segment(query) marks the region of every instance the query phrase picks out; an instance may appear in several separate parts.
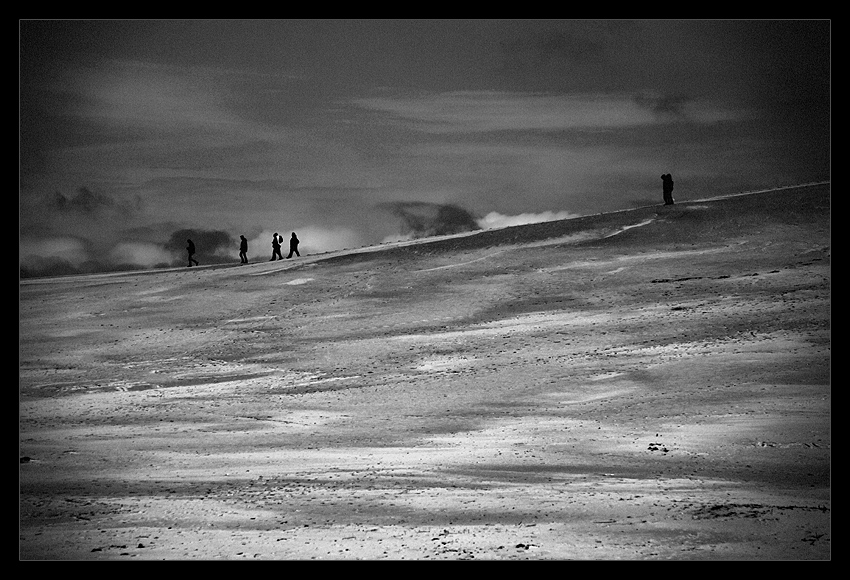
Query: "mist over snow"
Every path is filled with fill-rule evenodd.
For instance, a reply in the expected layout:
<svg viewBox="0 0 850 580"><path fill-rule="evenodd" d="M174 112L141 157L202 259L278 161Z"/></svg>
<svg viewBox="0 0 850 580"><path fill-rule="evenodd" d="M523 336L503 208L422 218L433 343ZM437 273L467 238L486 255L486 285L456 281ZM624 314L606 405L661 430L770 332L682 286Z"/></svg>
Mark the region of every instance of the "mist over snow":
<svg viewBox="0 0 850 580"><path fill-rule="evenodd" d="M22 212L19 227L19 264L21 277L47 276L127 270L185 265L187 239L192 239L198 249L197 257L207 263L223 263L231 261L234 250L238 256L238 244L228 232L198 228L177 228L174 223L145 224L145 206L138 197L118 198L95 191L91 188L81 187L72 195L55 192L38 199L34 207Z"/></svg>
<svg viewBox="0 0 850 580"><path fill-rule="evenodd" d="M53 237L22 239L19 243L19 252L23 258L31 259L36 256L44 259L52 258L66 262L73 267L78 267L83 263L90 259L90 253L84 240L73 237L66 237L57 236Z"/></svg>
<svg viewBox="0 0 850 580"><path fill-rule="evenodd" d="M137 198L116 198L83 186L71 196L55 192L39 200L40 211L23 211L19 239L20 277L47 276L185 266L187 262L187 240L192 239L196 249L195 258L203 265L232 263L238 260L239 236L244 234L248 240L248 255L251 260L265 260L271 258L273 233L278 233L282 239L282 253L288 254L290 234L295 230L300 240L299 251L303 254L316 254L386 242L416 239L569 218L578 215L564 210L508 215L492 211L481 218L459 204L422 201L399 201L379 203L372 208L383 229L395 229L396 233L387 235L371 228L367 223L350 225L297 225L293 229L277 228L218 229L182 227L170 222L148 223L147 206Z"/></svg>
<svg viewBox="0 0 850 580"><path fill-rule="evenodd" d="M504 215L497 212L491 212L476 221L482 229L491 229L523 225L550 221L554 221L579 217L579 214L572 213L567 211L545 211L538 213L523 213L516 215Z"/></svg>
<svg viewBox="0 0 850 580"><path fill-rule="evenodd" d="M124 263L137 265L146 268L154 267L160 265L168 264L173 261L173 253L169 251L160 244L141 242L119 242L108 254L109 262L119 264Z"/></svg>
<svg viewBox="0 0 850 580"><path fill-rule="evenodd" d="M411 240L431 236L437 236L522 225L580 217L577 213L566 211L545 211L537 213L524 213L508 215L493 211L481 217L477 217L470 211L456 204L444 204L424 202L396 202L383 204L384 208L401 220L402 226L398 235L385 237L385 241Z"/></svg>

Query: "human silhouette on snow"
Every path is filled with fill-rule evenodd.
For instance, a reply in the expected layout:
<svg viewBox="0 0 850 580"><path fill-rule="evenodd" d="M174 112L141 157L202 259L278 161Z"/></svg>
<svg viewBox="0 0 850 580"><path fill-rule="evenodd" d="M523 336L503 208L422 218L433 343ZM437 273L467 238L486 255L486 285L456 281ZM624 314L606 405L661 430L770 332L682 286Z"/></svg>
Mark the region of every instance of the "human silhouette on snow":
<svg viewBox="0 0 850 580"><path fill-rule="evenodd" d="M242 235L240 235L241 240L240 245L240 254L239 252L241 263L248 263L247 255L248 245L247 239Z"/></svg>
<svg viewBox="0 0 850 580"><path fill-rule="evenodd" d="M290 250L289 254L286 259L292 258L293 253L300 257L300 253L298 251L298 247L299 241L297 237L295 232L292 233L290 240Z"/></svg>
<svg viewBox="0 0 850 580"><path fill-rule="evenodd" d="M674 184L672 177L672 175L668 173L669 174L663 174L661 177L663 184L663 193L664 205L673 205L674 201L672 195L673 188Z"/></svg>
<svg viewBox="0 0 850 580"><path fill-rule="evenodd" d="M187 239L187 244L188 259L189 261L187 266L191 268L193 261L195 265L199 265L198 261L193 258L196 250L194 244L191 239Z"/></svg>
<svg viewBox="0 0 850 580"><path fill-rule="evenodd" d="M274 234L272 243L273 251L270 261L274 261L276 259L283 259L281 252L281 238L279 238L278 233L275 232Z"/></svg>

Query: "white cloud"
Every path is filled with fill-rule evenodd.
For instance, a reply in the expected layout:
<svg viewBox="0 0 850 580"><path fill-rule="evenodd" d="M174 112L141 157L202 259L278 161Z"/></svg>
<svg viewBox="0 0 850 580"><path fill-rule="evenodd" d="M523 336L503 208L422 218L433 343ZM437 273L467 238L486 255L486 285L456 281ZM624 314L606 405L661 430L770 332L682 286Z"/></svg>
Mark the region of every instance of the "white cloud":
<svg viewBox="0 0 850 580"><path fill-rule="evenodd" d="M581 128L598 129L647 124L655 121L654 115L644 107L639 106L630 95L554 95L493 92L454 92L425 96L394 98L383 97L357 100L357 104L365 108L386 112L401 118L421 123L418 129L435 133L456 132L478 132L508 130L537 130L546 131Z"/></svg>
<svg viewBox="0 0 850 580"><path fill-rule="evenodd" d="M55 258L65 260L73 265L78 266L90 258L84 243L79 239L68 237L51 237L40 239L20 239L19 244L19 253L21 260L25 262L29 258L35 257L42 258Z"/></svg>
<svg viewBox="0 0 850 580"><path fill-rule="evenodd" d="M463 91L405 97L376 97L355 100L355 104L363 108L388 113L396 117L417 123L416 129L432 133L514 131L553 131L573 129L600 130L650 125L671 120L670 115L661 115L641 99L630 93L541 94L537 93L517 93L490 91ZM676 104L680 114L677 118L700 123L711 123L740 116L741 111L734 111L716 103L684 99ZM661 98L654 97L654 103Z"/></svg>
<svg viewBox="0 0 850 580"><path fill-rule="evenodd" d="M491 212L476 222L484 229L489 229L507 227L552 221L574 218L580 216L566 211L545 211L540 213L524 213L516 215L506 215L495 212Z"/></svg>
<svg viewBox="0 0 850 580"><path fill-rule="evenodd" d="M218 79L175 67L159 66L129 61L112 61L97 68L74 70L68 85L86 98L74 112L92 120L123 126L173 133L193 129L231 132L245 124L226 108L227 85Z"/></svg>
<svg viewBox="0 0 850 580"><path fill-rule="evenodd" d="M147 267L151 267L161 263L169 263L174 257L159 244L138 242L120 242L109 253L108 257L111 263L121 264L126 263Z"/></svg>
<svg viewBox="0 0 850 580"><path fill-rule="evenodd" d="M312 226L297 229L297 235L301 243L298 249L302 252L317 253L346 248L355 248L365 246L366 242L361 234L351 229L342 227L328 228ZM287 232L285 236L288 244L288 239L292 232Z"/></svg>

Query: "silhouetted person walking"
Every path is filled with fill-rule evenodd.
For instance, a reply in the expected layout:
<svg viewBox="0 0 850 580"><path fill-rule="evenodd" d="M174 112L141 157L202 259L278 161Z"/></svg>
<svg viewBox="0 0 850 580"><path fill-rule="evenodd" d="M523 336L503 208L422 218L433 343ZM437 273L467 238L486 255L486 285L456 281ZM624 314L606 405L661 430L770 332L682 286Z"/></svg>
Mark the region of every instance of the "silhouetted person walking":
<svg viewBox="0 0 850 580"><path fill-rule="evenodd" d="M242 235L240 235L241 240L240 245L240 254L239 252L241 263L245 264L248 263L247 255L248 245L247 239Z"/></svg>
<svg viewBox="0 0 850 580"><path fill-rule="evenodd" d="M187 239L187 244L188 259L189 261L187 266L191 268L193 261L195 265L199 265L198 261L193 258L196 250L194 244L191 239Z"/></svg>
<svg viewBox="0 0 850 580"><path fill-rule="evenodd" d="M270 261L274 261L276 259L283 259L281 252L281 244L282 238L279 238L278 233L274 233L272 244L273 250L272 256Z"/></svg>
<svg viewBox="0 0 850 580"><path fill-rule="evenodd" d="M297 237L295 232L292 232L290 243L290 250L289 254L286 259L292 258L293 253L300 257L300 253L298 251L298 247L299 241Z"/></svg>
<svg viewBox="0 0 850 580"><path fill-rule="evenodd" d="M674 184L672 177L672 175L668 173L669 174L663 174L661 177L663 184L663 197L665 205L673 205L674 201L672 195L673 188Z"/></svg>

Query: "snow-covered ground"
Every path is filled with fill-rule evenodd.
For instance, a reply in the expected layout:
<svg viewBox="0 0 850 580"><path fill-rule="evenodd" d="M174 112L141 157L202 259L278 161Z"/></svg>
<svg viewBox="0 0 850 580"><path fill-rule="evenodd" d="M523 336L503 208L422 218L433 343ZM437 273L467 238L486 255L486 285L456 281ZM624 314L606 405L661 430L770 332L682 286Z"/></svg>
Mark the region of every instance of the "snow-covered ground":
<svg viewBox="0 0 850 580"><path fill-rule="evenodd" d="M809 560L831 558L830 204L828 183L663 206L255 264L29 280L20 282L19 353L20 559L703 559Z"/></svg>

